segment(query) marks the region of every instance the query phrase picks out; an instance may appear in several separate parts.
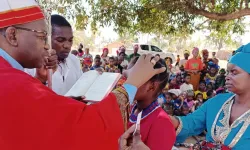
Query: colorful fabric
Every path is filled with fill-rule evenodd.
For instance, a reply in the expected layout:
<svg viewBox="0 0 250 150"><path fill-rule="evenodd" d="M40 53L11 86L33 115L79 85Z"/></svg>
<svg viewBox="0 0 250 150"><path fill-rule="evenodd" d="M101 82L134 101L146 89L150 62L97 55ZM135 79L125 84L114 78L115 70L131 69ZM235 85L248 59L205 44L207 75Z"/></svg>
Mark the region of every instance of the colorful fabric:
<svg viewBox="0 0 250 150"><path fill-rule="evenodd" d="M203 92L198 90L194 92L195 94L196 97L200 92L203 96L203 99L207 99L207 92Z"/></svg>
<svg viewBox="0 0 250 150"><path fill-rule="evenodd" d="M119 69L118 68L117 66L112 66L112 67L109 65L108 64L105 68L106 71L109 72L115 72Z"/></svg>
<svg viewBox="0 0 250 150"><path fill-rule="evenodd" d="M42 11L38 5L34 0L26 0L21 2L20 0L1 0L0 11L0 28L2 28L15 25L28 23L33 21L40 20L45 18Z"/></svg>
<svg viewBox="0 0 250 150"><path fill-rule="evenodd" d="M184 101L190 109L194 106L194 101L193 100L189 101L186 99Z"/></svg>
<svg viewBox="0 0 250 150"><path fill-rule="evenodd" d="M190 74L191 76L190 84L194 85L193 86L193 89L194 91L198 89L200 80L200 74Z"/></svg>
<svg viewBox="0 0 250 150"><path fill-rule="evenodd" d="M215 84L215 81L217 76L215 75L216 76L211 76L208 72L205 77L205 80L206 84L212 83Z"/></svg>
<svg viewBox="0 0 250 150"><path fill-rule="evenodd" d="M32 150L37 149L50 150L54 150L58 149L63 150L81 150L86 149L86 150L117 149L118 145L117 141L124 131L122 116L115 95L111 94L99 103L88 106L81 102L57 95L38 80L23 72L13 68L10 64L1 57L0 58L0 74L1 90L6 92L0 94L0 116L1 120L0 129L0 150Z"/></svg>
<svg viewBox="0 0 250 150"><path fill-rule="evenodd" d="M201 60L200 59L192 58L188 60L185 66L185 69L188 70L201 71L203 69L203 65Z"/></svg>
<svg viewBox="0 0 250 150"><path fill-rule="evenodd" d="M142 120L158 108L160 107L160 106L157 100L155 100L155 101L151 103L148 107L143 110L141 120L142 118ZM135 123L136 123L137 119L137 115L134 114L135 110L137 109L137 105L133 105L135 106L132 108L130 119L130 122Z"/></svg>
<svg viewBox="0 0 250 150"><path fill-rule="evenodd" d="M250 110L244 114L233 123L230 126L228 123L231 113L231 108L234 103L234 99L235 95L232 93L226 93L224 94L220 94L204 103L199 109L185 117L180 117L180 121L181 123L177 131L177 142L182 144L187 137L192 136L198 135L205 130L207 130L206 141L213 143L219 143L228 147L234 150L248 150L250 146L249 137L250 139Z"/></svg>
<svg viewBox="0 0 250 150"><path fill-rule="evenodd" d="M86 65L91 66L93 61L93 58L91 54L85 54L81 57L83 58L83 63Z"/></svg>
<svg viewBox="0 0 250 150"><path fill-rule="evenodd" d="M109 50L108 48L103 48L103 52L101 56L102 57L104 57L104 52L107 52L108 54Z"/></svg>
<svg viewBox="0 0 250 150"><path fill-rule="evenodd" d="M229 62L230 63L235 65L239 67L248 73L250 73L250 67L249 63L245 63L248 62L249 62L250 54L250 43L249 43L246 45L242 46L237 50L235 55L233 56L232 57Z"/></svg>
<svg viewBox="0 0 250 150"><path fill-rule="evenodd" d="M164 94L160 94L157 98L158 104L162 106L165 102L166 104L166 99Z"/></svg>
<svg viewBox="0 0 250 150"><path fill-rule="evenodd" d="M179 99L177 99L173 101L174 110L177 110L181 108L182 101Z"/></svg>
<svg viewBox="0 0 250 150"><path fill-rule="evenodd" d="M94 70L99 68L104 69L102 66L93 66L89 69L92 70Z"/></svg>

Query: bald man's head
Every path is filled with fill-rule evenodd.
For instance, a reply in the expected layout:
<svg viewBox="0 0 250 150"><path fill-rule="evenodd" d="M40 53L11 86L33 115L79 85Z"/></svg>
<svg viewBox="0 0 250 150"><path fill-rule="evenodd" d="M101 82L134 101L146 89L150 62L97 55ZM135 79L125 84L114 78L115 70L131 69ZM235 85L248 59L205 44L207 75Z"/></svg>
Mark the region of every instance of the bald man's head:
<svg viewBox="0 0 250 150"><path fill-rule="evenodd" d="M47 36L48 30L46 25L45 20L38 20L32 22L20 25L16 25L8 27L6 27L0 30L1 31L0 38L0 47L16 60L25 68L39 68L43 65L45 64L45 57L47 54L48 46L46 42L47 40Z"/></svg>

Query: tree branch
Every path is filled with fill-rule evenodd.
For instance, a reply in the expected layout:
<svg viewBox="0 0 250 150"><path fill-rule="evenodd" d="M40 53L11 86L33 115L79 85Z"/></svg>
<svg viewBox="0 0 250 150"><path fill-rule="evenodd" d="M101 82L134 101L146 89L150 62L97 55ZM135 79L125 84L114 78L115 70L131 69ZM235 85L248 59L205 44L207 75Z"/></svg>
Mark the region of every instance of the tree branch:
<svg viewBox="0 0 250 150"><path fill-rule="evenodd" d="M187 8L187 11L192 14L195 15L199 15L203 16L212 20L217 20L224 21L238 19L244 16L249 15L250 15L250 8L246 8L232 13L226 14L215 13L206 11L207 10L201 10L197 8L193 8L195 7L191 8Z"/></svg>
<svg viewBox="0 0 250 150"><path fill-rule="evenodd" d="M249 0L245 0L245 8L248 8Z"/></svg>
<svg viewBox="0 0 250 150"><path fill-rule="evenodd" d="M240 9L238 10L241 10L243 5L244 0L241 0L240 3Z"/></svg>

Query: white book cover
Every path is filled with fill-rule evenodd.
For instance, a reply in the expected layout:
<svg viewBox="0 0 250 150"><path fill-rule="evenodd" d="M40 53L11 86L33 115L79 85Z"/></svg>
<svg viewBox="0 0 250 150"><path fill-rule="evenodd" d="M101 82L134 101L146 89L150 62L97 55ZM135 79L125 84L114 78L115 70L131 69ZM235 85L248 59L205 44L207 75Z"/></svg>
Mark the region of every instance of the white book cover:
<svg viewBox="0 0 250 150"><path fill-rule="evenodd" d="M105 72L101 74L100 75L97 71L93 70L94 71L89 71L83 74L73 86L65 95L66 96L72 96L76 97L81 96L85 96L86 101L100 101L106 97L112 90L113 89L120 78L121 76L121 74L117 73L109 73Z"/></svg>

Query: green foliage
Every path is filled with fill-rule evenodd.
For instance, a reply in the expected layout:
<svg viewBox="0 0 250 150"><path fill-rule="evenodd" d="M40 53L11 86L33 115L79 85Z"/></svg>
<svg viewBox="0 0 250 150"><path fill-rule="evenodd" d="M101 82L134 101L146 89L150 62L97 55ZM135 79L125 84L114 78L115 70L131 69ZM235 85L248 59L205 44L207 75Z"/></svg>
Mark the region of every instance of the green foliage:
<svg viewBox="0 0 250 150"><path fill-rule="evenodd" d="M241 0L174 0L176 1L168 0L97 0L95 1L91 0L87 0L91 6L91 16L96 25L99 23L100 26L105 26L113 24L115 25L115 30L121 33L129 29L130 32L155 33L159 33L164 35L168 34L185 33L189 34L193 32L198 29L207 28L206 24L202 24L203 21L207 21L209 25L209 29L219 31L219 27L227 21L230 20L237 21L237 24L234 25L235 32L240 32L243 30L235 30L243 23L241 18L250 13L250 11L247 4L246 4ZM248 11L248 14L241 14L241 11ZM197 24L199 21L201 24ZM240 15L235 14L239 13Z"/></svg>
<svg viewBox="0 0 250 150"><path fill-rule="evenodd" d="M86 9L83 4L81 0L37 0L46 12L49 9L47 8L51 9L59 14L60 14L66 17L67 19L72 20L76 23L75 24L76 29L85 29L87 25L89 17L86 13Z"/></svg>
<svg viewBox="0 0 250 150"><path fill-rule="evenodd" d="M164 36L173 36L177 39L171 39L168 45L169 47L173 43L180 42L179 47L175 47L176 50L184 48L182 43L187 39L187 36L197 31L209 30L211 34L206 38L214 43L219 50L223 44L237 45L231 36L235 34L242 35L245 31L244 15L245 16L250 14L249 2L245 0L54 0L56 2L53 8L55 10L59 13L74 21L76 29L84 29L89 22L94 33L97 32L99 27L110 26L114 26L114 28L121 36L128 33L134 35L138 33L146 33Z"/></svg>

